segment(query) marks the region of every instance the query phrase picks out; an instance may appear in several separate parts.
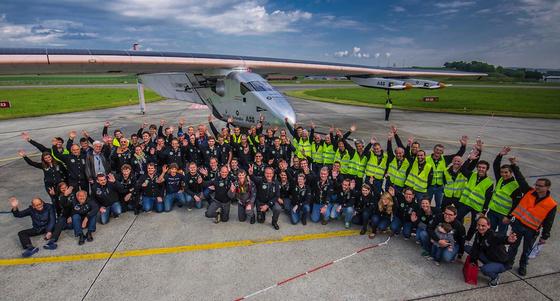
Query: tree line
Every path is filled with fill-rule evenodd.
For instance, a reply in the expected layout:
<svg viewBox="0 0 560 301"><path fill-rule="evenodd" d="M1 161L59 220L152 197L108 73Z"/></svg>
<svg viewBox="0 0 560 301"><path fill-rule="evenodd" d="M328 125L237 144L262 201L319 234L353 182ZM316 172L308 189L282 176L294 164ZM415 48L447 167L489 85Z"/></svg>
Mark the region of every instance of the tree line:
<svg viewBox="0 0 560 301"><path fill-rule="evenodd" d="M459 61L452 62L446 62L444 65L445 68L463 71L476 72L493 73L497 73L508 77L512 77L517 79L536 80L540 80L545 75L555 75L550 72L542 73L538 71L534 70L528 70L524 68L505 68L501 66L496 66L484 62L474 61L469 62Z"/></svg>

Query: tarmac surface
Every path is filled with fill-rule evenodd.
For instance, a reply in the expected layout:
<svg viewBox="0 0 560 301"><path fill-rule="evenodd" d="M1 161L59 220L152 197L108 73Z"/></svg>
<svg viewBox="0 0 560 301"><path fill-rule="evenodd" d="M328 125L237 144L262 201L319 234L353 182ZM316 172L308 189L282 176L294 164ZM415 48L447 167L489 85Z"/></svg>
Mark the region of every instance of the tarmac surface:
<svg viewBox="0 0 560 301"><path fill-rule="evenodd" d="M0 150L0 262L0 295L3 300L209 300L233 300L267 288L279 282L349 255L360 249L385 241L388 237L381 233L373 241L357 234L357 226L345 232L341 221L332 222L325 226L319 224L291 225L285 215L281 215L279 232L271 228L269 216L265 225L237 222L237 208L232 207L229 222L216 225L204 216L204 209L187 212L185 208L175 208L171 213L125 214L106 225L98 225L94 241L79 247L71 230L64 231L59 241L59 248L54 251L42 250L29 260L21 260L17 231L30 227L29 219L15 219L9 212L8 197L15 195L20 201L20 208L28 207L31 197L36 195L48 199L42 183L42 172L29 166L16 156L19 148L35 153L34 148L19 137L20 132L28 130L33 138L45 144L55 135L65 137L70 130L87 129L93 137L99 137L104 121L111 120L114 128L121 128L128 134L135 132L142 121L159 124L160 118L174 123L181 117L187 118L187 124L205 123L209 112L179 101L168 100L147 105L147 115L141 116L135 106L85 112L0 121L0 138L5 144ZM485 277L480 274L478 286L464 284L461 263L436 265L420 256L421 250L412 240L406 241L400 236L394 237L385 245L372 248L276 287L271 288L250 298L256 300L498 300L507 299L560 300L560 260L557 255L560 250L560 223L557 218L550 238L539 257L531 260L526 277L517 276L514 269L501 275L501 284L496 288L489 288ZM358 129L353 137L367 140L373 133L384 145L389 124L396 125L403 140L412 134L429 153L434 143L443 142L448 154L457 150L459 137L464 134L470 136L469 147L478 135L486 142L482 158L491 162L504 144L512 146L511 155L519 158L521 170L531 183L540 175L547 175L552 181L553 196L558 200L560 188L560 143L558 139L560 124L558 120L457 115L393 110L390 123L383 121L384 110L290 99L299 121L306 124L313 120L321 131L327 131L331 124L345 129L356 123ZM39 248L45 243L40 236L32 240Z"/></svg>

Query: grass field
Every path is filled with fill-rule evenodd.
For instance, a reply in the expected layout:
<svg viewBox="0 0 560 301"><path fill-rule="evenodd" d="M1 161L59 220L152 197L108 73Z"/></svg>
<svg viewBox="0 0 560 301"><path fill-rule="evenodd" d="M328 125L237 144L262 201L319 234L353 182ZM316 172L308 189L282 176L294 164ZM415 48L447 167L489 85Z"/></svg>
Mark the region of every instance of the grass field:
<svg viewBox="0 0 560 301"><path fill-rule="evenodd" d="M52 114L91 110L138 104L138 95L136 89L109 88L36 88L32 89L0 89L0 101L8 100L11 104L11 108L7 109L0 109L0 120L15 118L48 115ZM145 90L145 98L146 102L152 102L164 99L150 90Z"/></svg>
<svg viewBox="0 0 560 301"><path fill-rule="evenodd" d="M38 85L71 85L94 84L136 84L136 75L121 74L117 75L106 74L94 75L40 75L0 76L0 86Z"/></svg>
<svg viewBox="0 0 560 301"><path fill-rule="evenodd" d="M453 87L439 90L430 90L414 89L407 91L392 91L391 96L395 108L401 109L468 114L475 114L488 115L493 114L502 116L560 118L560 90L511 88L507 89L501 88L477 88ZM381 90L362 88L335 88L331 89L324 89L289 91L285 93L293 97L352 105L358 105L378 107L384 107L386 92ZM439 102L428 103L420 100L426 96L439 96Z"/></svg>

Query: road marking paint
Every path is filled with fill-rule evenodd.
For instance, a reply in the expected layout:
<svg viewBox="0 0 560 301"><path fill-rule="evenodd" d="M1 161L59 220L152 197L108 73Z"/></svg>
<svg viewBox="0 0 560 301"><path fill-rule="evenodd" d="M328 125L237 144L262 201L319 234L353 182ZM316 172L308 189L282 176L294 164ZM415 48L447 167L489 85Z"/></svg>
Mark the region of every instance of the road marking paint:
<svg viewBox="0 0 560 301"><path fill-rule="evenodd" d="M326 239L330 238L354 236L359 235L359 230L344 230L328 232L285 236L278 238L270 238L258 240L247 240L231 241L179 246L159 248L138 249L132 250L118 251L113 254L112 258L122 258L172 254L201 251L235 248L269 244ZM53 263L82 261L103 260L111 257L111 252L101 252L99 253L90 253L43 257L21 258L8 258L0 259L0 266L7 266L26 265L46 263Z"/></svg>

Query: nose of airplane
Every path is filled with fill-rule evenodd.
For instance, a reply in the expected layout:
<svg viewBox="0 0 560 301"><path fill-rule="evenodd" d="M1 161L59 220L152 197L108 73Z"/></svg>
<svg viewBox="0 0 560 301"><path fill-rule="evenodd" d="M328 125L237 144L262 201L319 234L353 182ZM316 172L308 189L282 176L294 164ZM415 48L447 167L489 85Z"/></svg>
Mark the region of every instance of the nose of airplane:
<svg viewBox="0 0 560 301"><path fill-rule="evenodd" d="M296 115L294 110L288 101L283 97L275 97L271 102L270 100L267 104L271 114L275 117L275 121L270 123L275 123L278 125L283 126L286 118L288 119L289 123L293 125L296 121Z"/></svg>

